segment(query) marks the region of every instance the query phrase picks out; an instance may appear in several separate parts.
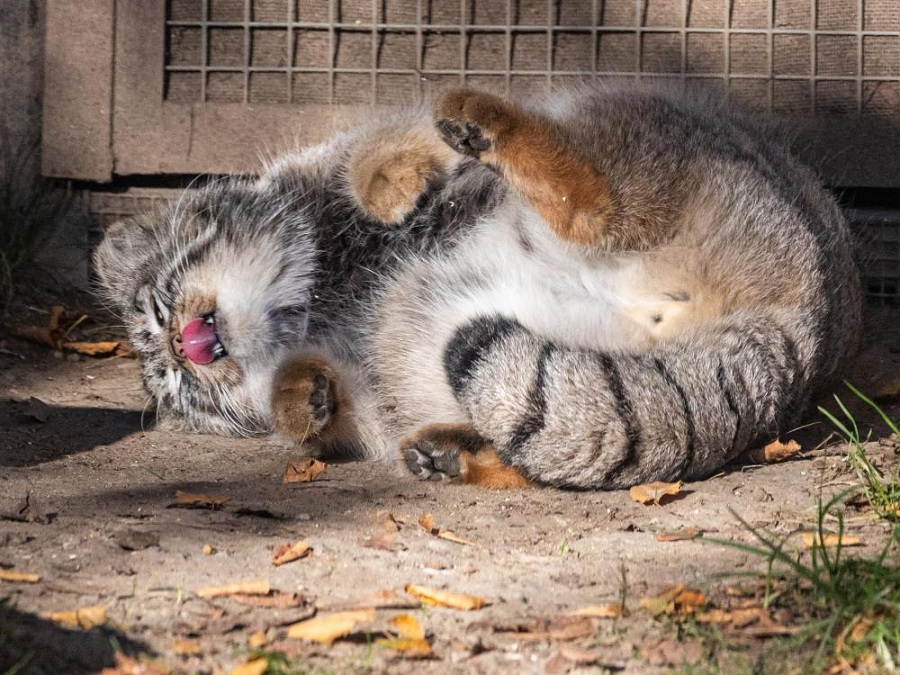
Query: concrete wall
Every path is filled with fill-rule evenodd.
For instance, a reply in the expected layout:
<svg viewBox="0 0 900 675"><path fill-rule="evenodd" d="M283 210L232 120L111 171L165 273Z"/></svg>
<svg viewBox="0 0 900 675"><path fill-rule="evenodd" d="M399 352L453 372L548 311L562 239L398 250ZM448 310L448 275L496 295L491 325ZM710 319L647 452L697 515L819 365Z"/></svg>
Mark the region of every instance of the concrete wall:
<svg viewBox="0 0 900 675"><path fill-rule="evenodd" d="M43 80L43 56L44 6L43 0L0 0L0 133L4 134L9 142L14 144L39 138L41 122L41 92Z"/></svg>
<svg viewBox="0 0 900 675"><path fill-rule="evenodd" d="M45 0L0 0L0 180L11 186L18 204L27 203L36 190L47 196L39 198L42 204L57 204L65 198L60 192L69 188L64 181L56 184L40 179L40 145L44 54ZM70 207L61 215L51 208L52 216L45 216L40 208L30 209L33 220L27 225L40 233L40 244L35 253L35 261L40 269L40 275L32 275L37 282L52 281L61 288L86 288L88 277L87 254L87 224L74 195ZM23 277L36 266L28 265L19 271ZM0 227L18 227L20 223L0 222ZM45 192L52 187L53 193Z"/></svg>

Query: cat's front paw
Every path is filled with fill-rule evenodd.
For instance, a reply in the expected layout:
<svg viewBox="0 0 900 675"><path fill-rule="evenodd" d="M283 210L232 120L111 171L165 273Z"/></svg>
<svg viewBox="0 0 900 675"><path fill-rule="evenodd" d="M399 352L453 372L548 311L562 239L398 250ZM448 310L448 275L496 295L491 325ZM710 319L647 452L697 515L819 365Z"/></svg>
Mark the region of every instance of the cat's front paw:
<svg viewBox="0 0 900 675"><path fill-rule="evenodd" d="M386 224L399 224L405 219L428 189L430 183L443 175L454 162L453 154L434 134L412 131L404 134L386 134L370 139L351 159L348 172L349 189L363 211L372 218Z"/></svg>
<svg viewBox="0 0 900 675"><path fill-rule="evenodd" d="M335 375L332 369L324 360L306 357L297 357L287 360L277 371L273 385L271 406L276 430L283 435L291 439L302 443L308 440L314 439L323 433L332 421L337 411L337 398L335 392Z"/></svg>
<svg viewBox="0 0 900 675"><path fill-rule="evenodd" d="M435 123L438 131L445 142L458 152L478 158L495 147L502 137L514 124L515 110L500 98L491 94L463 88L448 91L438 101L434 110Z"/></svg>

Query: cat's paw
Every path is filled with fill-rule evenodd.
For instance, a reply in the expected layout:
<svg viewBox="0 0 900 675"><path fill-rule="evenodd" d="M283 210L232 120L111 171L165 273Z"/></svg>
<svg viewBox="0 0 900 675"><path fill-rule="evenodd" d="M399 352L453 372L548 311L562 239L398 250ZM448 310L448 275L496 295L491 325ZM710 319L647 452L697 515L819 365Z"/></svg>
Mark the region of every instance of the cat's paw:
<svg viewBox="0 0 900 675"><path fill-rule="evenodd" d="M442 424L433 424L424 427L400 440L400 454L407 469L415 476L425 480L446 480L464 477L466 465L461 453L475 453L486 443L470 425Z"/></svg>
<svg viewBox="0 0 900 675"><path fill-rule="evenodd" d="M371 217L386 224L397 224L403 221L407 214L414 209L417 202L427 189L429 180L437 174L435 163L430 156L407 150L399 150L377 158L377 164L365 167L367 171L359 171L354 188L357 194L361 208Z"/></svg>
<svg viewBox="0 0 900 675"><path fill-rule="evenodd" d="M286 361L277 371L273 385L271 406L276 430L283 435L301 443L318 437L330 424L337 411L337 399L334 388L335 375L330 366L321 359L298 357Z"/></svg>
<svg viewBox="0 0 900 675"><path fill-rule="evenodd" d="M421 439L401 447L403 460L408 470L415 476L424 480L446 480L459 477L461 473L460 448L437 443L428 439Z"/></svg>
<svg viewBox="0 0 900 675"><path fill-rule="evenodd" d="M372 218L386 224L400 224L415 207L418 201L427 190L430 182L440 177L454 162L454 157L447 147L433 134L414 131L406 133L385 134L371 139L351 159L348 172L349 189L362 210Z"/></svg>
<svg viewBox="0 0 900 675"><path fill-rule="evenodd" d="M436 128L445 142L458 152L478 158L495 147L502 137L514 125L515 109L500 98L491 94L463 88L448 91L438 101L434 110Z"/></svg>

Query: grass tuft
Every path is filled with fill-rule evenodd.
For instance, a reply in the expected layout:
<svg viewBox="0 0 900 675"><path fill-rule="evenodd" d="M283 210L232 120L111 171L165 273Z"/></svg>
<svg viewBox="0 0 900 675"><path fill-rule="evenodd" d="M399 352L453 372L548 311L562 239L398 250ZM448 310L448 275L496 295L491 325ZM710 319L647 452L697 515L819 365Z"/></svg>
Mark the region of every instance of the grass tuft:
<svg viewBox="0 0 900 675"><path fill-rule="evenodd" d="M846 438L850 446L848 459L860 482L864 493L876 514L881 518L894 522L900 522L900 476L885 476L874 465L866 453L864 445L869 436L863 438L855 419L839 397L835 394L834 399L846 420L842 420L825 408L817 408ZM896 436L900 439L900 432L896 423L870 398L861 392L847 381L846 386L861 400L874 410Z"/></svg>

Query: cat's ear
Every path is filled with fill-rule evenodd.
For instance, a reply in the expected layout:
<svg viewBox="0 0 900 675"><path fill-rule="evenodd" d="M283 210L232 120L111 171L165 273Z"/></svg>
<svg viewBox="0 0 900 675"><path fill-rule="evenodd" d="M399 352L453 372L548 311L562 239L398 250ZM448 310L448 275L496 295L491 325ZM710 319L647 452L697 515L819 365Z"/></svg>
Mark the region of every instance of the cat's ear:
<svg viewBox="0 0 900 675"><path fill-rule="evenodd" d="M154 230L154 219L149 216L136 216L113 224L106 230L104 238L95 251L93 257L94 269L98 277L102 290L108 299L122 311L133 306L134 296L139 286L143 284L148 265L159 246Z"/></svg>

